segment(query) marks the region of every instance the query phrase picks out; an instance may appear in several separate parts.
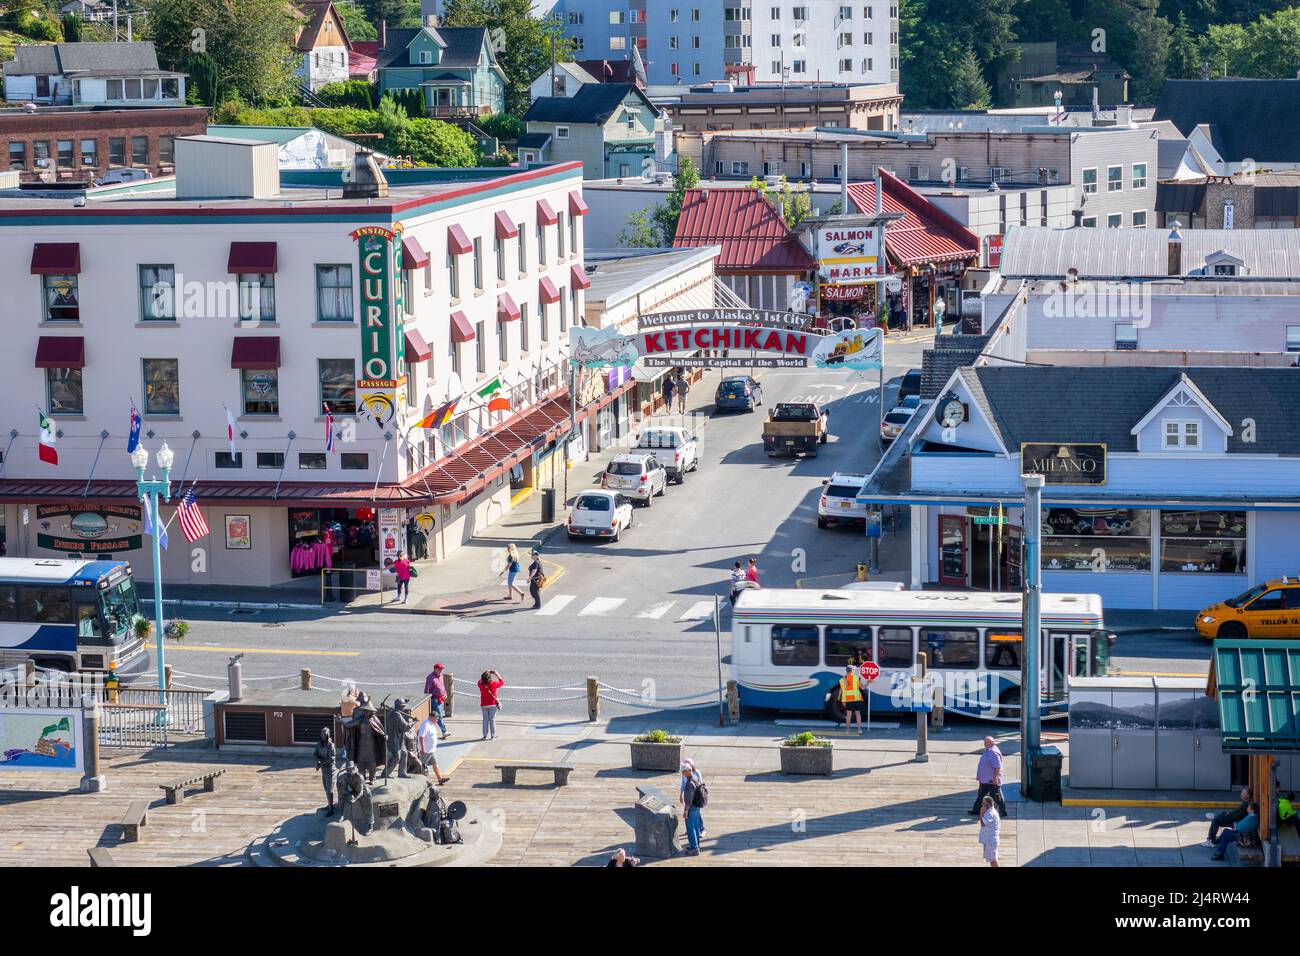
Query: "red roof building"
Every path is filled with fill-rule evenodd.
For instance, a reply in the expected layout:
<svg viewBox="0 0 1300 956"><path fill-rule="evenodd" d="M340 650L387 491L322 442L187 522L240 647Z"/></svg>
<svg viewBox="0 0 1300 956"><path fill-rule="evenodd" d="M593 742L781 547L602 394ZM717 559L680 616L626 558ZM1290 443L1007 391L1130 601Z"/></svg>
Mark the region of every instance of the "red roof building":
<svg viewBox="0 0 1300 956"><path fill-rule="evenodd" d="M790 300L790 284L807 279L817 270L815 260L782 218L777 208L757 189L708 187L687 190L673 243L675 248L722 247L715 264L716 274L753 308L780 310L787 308Z"/></svg>

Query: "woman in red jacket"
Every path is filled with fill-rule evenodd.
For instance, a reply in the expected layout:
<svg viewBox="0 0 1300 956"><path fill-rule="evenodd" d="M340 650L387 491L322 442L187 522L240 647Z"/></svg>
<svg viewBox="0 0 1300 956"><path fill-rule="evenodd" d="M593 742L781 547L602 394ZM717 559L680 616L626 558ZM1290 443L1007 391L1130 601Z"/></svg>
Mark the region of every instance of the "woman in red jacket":
<svg viewBox="0 0 1300 956"><path fill-rule="evenodd" d="M500 707L498 691L506 683L495 670L484 671L478 683L482 716L482 740L496 737L495 719Z"/></svg>

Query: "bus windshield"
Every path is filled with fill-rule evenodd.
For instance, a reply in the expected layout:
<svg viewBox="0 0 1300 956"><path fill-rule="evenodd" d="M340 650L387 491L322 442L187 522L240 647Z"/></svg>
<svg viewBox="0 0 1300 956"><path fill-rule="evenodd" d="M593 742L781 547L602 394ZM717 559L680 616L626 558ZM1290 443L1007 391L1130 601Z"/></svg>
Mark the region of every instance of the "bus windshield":
<svg viewBox="0 0 1300 956"><path fill-rule="evenodd" d="M140 606L133 579L129 577L119 581L101 594L104 618L113 636L118 637L128 633L136 617L140 616Z"/></svg>

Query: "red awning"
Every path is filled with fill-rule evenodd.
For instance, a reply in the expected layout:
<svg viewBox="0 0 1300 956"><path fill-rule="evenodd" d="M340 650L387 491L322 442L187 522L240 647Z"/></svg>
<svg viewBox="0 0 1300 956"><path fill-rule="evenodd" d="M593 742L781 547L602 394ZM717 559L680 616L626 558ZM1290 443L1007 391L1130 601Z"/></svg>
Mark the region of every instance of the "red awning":
<svg viewBox="0 0 1300 956"><path fill-rule="evenodd" d="M404 235L402 239L402 270L422 269L429 264L430 258L417 239L413 236Z"/></svg>
<svg viewBox="0 0 1300 956"><path fill-rule="evenodd" d="M280 368L280 336L236 336L233 341L231 369L258 370L271 370Z"/></svg>
<svg viewBox="0 0 1300 956"><path fill-rule="evenodd" d="M518 236L519 231L518 227L504 211L498 211L495 215L495 234L498 239L503 239L514 238Z"/></svg>
<svg viewBox="0 0 1300 956"><path fill-rule="evenodd" d="M554 303L560 301L560 295L557 288L552 280L548 277L541 277L539 284L539 294L542 302L549 303Z"/></svg>
<svg viewBox="0 0 1300 956"><path fill-rule="evenodd" d="M557 215L546 199L540 199L537 204L537 221L539 225L555 225L558 220Z"/></svg>
<svg viewBox="0 0 1300 956"><path fill-rule="evenodd" d="M503 292L498 295L498 316L501 321L512 321L520 319L521 315L521 309L515 302L512 296L508 293Z"/></svg>
<svg viewBox="0 0 1300 956"><path fill-rule="evenodd" d="M462 343L475 340L475 330L463 311L458 310L451 313L451 338L453 342Z"/></svg>
<svg viewBox="0 0 1300 956"><path fill-rule="evenodd" d="M590 287L590 280L581 266L575 265L571 267L571 281L573 287L584 290Z"/></svg>
<svg viewBox="0 0 1300 956"><path fill-rule="evenodd" d="M431 357L432 351L422 336L417 330L408 328L404 331L405 349L404 355L407 365L414 361L426 361Z"/></svg>
<svg viewBox="0 0 1300 956"><path fill-rule="evenodd" d="M473 247L472 243L469 239L461 226L457 225L453 225L448 228L448 243L449 251L454 255L459 255L466 254L472 251Z"/></svg>
<svg viewBox="0 0 1300 956"><path fill-rule="evenodd" d="M80 274L79 243L37 243L34 245L30 272L34 275L67 275Z"/></svg>
<svg viewBox="0 0 1300 956"><path fill-rule="evenodd" d="M84 338L80 336L39 336L34 368L44 369L49 368L84 368L85 362Z"/></svg>
<svg viewBox="0 0 1300 956"><path fill-rule="evenodd" d="M269 274L277 272L277 242L231 242L228 260L228 272L234 274Z"/></svg>
<svg viewBox="0 0 1300 956"><path fill-rule="evenodd" d="M571 215L576 216L583 216L587 214L590 209L579 191L571 191L569 194L569 207Z"/></svg>

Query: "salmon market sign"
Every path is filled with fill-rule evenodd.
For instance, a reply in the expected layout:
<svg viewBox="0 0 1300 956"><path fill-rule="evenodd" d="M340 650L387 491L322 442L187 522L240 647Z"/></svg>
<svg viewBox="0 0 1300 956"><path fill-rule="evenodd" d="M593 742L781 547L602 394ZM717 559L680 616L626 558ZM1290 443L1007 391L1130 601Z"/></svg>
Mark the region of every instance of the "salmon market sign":
<svg viewBox="0 0 1300 956"><path fill-rule="evenodd" d="M822 335L800 330L727 324L700 324L683 327L649 330L627 335L615 327L603 329L576 327L569 329L570 361L585 368L677 365L700 366L751 366L765 368L841 368L853 370L880 369L884 334L878 329L852 329L833 335ZM706 353L741 353L720 358Z"/></svg>

